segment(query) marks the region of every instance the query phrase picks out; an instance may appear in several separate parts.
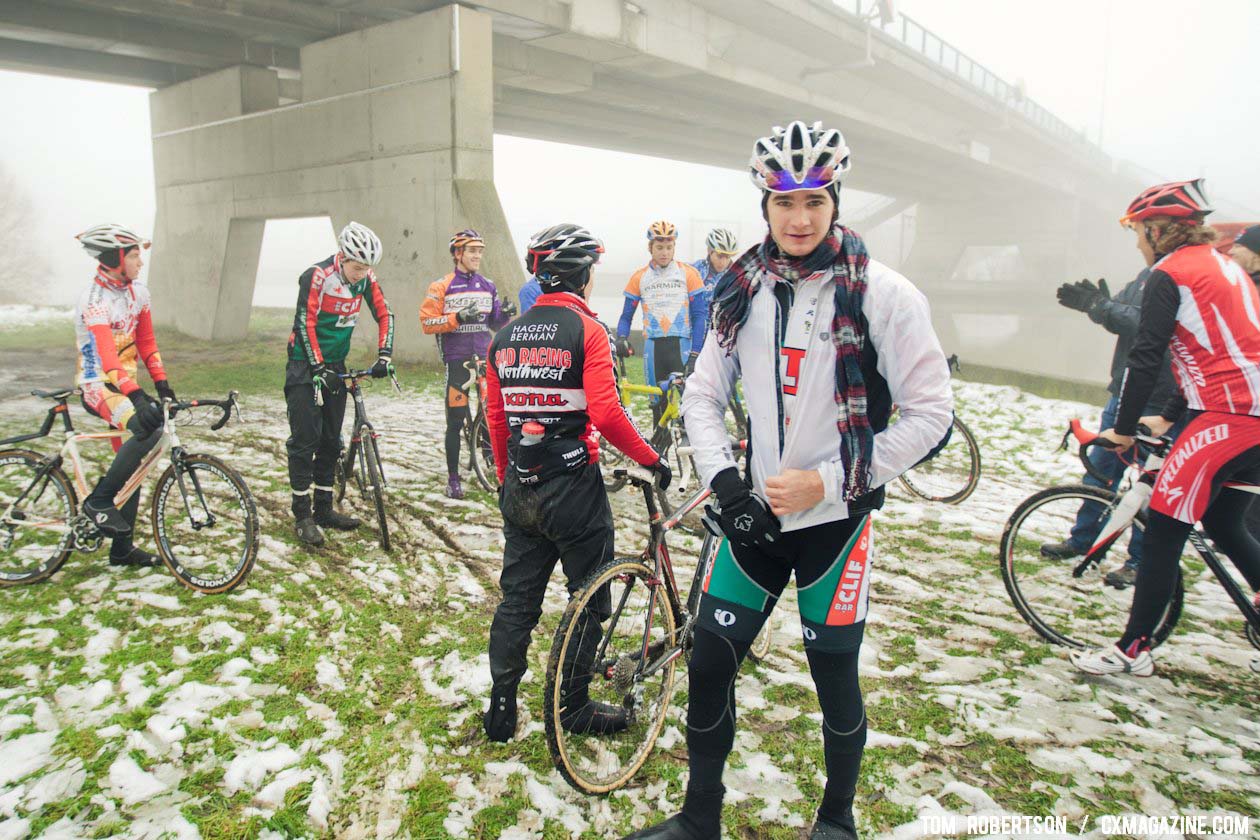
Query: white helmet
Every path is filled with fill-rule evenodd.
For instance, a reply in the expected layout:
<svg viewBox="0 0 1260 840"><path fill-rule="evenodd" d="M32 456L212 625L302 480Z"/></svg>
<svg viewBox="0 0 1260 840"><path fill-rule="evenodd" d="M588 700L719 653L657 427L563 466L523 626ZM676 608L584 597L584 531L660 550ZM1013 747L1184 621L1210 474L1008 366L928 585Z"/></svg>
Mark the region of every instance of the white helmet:
<svg viewBox="0 0 1260 840"><path fill-rule="evenodd" d="M381 242L375 233L367 227L351 220L342 230L338 238L340 249L345 258L357 261L371 266L378 265L382 256L383 248Z"/></svg>
<svg viewBox="0 0 1260 840"><path fill-rule="evenodd" d="M707 250L733 256L738 253L737 237L727 229L718 228L713 230L707 236Z"/></svg>
<svg viewBox="0 0 1260 840"><path fill-rule="evenodd" d="M763 137L756 142L750 162L750 175L755 185L763 191L778 192L823 189L839 183L841 177L850 168L850 151L840 131L833 129L823 129L820 121L810 126L799 120L791 123L786 129L775 126L770 137Z"/></svg>
<svg viewBox="0 0 1260 840"><path fill-rule="evenodd" d="M152 243L118 224L106 223L89 228L75 237L80 243L88 254L97 259L110 252L135 246L147 250Z"/></svg>

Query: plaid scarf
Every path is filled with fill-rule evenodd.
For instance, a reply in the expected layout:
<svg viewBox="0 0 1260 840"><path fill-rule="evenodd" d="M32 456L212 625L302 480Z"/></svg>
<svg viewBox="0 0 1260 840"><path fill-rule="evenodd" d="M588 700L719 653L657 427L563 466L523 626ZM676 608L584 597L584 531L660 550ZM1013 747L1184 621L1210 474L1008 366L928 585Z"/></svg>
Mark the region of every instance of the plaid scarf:
<svg viewBox="0 0 1260 840"><path fill-rule="evenodd" d="M853 231L837 223L819 246L808 257L796 258L784 254L769 235L762 244L747 251L716 284L712 299L712 326L719 344L728 354L733 351L739 330L747 320L755 294L764 283L791 282L826 271L834 281L834 309L831 334L836 353L835 378L836 426L841 435L841 454L845 476L844 498L848 501L868 493L874 434L867 413L867 395L860 362L865 340L863 329L862 305L867 285L868 252L862 239Z"/></svg>

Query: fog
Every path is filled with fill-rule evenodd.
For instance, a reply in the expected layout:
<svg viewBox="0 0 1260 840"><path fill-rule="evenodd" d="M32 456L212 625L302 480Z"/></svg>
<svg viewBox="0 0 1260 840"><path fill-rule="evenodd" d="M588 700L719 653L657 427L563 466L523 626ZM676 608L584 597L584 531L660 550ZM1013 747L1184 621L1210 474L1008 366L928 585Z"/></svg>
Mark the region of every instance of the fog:
<svg viewBox="0 0 1260 840"><path fill-rule="evenodd" d="M996 0L898 0L896 7L1008 81L1023 81L1026 93L1113 154L1141 165L1161 179L1207 176L1212 196L1246 208L1260 207L1260 171L1253 148L1260 124L1255 94L1260 4L1249 0L1217 0L1193 4L1163 0L1064 1L1052 3L1013 3ZM0 71L0 93L12 119L0 138L0 161L34 205L27 223L6 233L32 245L47 271L20 296L44 302L69 302L92 268L71 237L91 224L111 219L149 233L153 229L154 192L146 89ZM712 225L728 226L748 245L764 234L756 197L743 172L496 135L495 178L514 241L489 245L519 250L531 232L561 219L586 224L606 241L609 255L601 266L598 296L603 316L615 317L625 276L646 260L643 230L655 218L669 218L681 227L678 256L690 260L703 255L703 236ZM255 303L290 306L296 274L334 248L328 220L292 220L268 225ZM870 234L873 255L895 265L907 245L898 222ZM847 211L858 211L875 197L848 190L843 201ZM749 125L748 145L770 126ZM433 265L428 273L439 277L449 266Z"/></svg>

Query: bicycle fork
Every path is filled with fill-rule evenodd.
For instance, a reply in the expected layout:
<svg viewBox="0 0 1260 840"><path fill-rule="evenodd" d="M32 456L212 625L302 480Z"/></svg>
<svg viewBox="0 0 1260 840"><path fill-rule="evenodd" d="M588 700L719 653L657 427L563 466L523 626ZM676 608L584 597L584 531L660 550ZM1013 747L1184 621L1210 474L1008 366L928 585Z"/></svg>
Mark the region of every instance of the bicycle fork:
<svg viewBox="0 0 1260 840"><path fill-rule="evenodd" d="M1140 511L1145 508L1151 497L1153 490L1153 485L1144 479L1134 483L1112 511L1103 530L1096 541L1073 571L1073 578L1079 578L1092 566L1099 564L1106 553L1116 541L1132 524Z"/></svg>

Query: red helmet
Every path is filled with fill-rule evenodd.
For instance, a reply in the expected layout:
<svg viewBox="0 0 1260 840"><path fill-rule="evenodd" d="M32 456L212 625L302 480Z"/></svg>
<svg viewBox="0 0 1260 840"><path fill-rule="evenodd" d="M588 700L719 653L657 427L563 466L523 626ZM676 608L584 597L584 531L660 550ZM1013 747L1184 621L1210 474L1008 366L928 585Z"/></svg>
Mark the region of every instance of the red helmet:
<svg viewBox="0 0 1260 840"><path fill-rule="evenodd" d="M1202 178L1194 180L1161 184L1146 189L1133 200L1120 220L1122 225L1129 226L1134 222L1159 217L1187 220L1201 220L1214 211L1205 193Z"/></svg>

